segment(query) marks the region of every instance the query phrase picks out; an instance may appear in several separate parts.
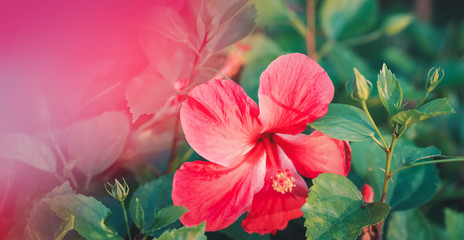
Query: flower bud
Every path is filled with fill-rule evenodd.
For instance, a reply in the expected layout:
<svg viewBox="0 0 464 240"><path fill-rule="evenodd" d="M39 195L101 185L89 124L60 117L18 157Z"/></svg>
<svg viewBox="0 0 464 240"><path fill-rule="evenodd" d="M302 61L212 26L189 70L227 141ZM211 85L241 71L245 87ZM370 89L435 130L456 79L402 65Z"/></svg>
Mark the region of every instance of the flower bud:
<svg viewBox="0 0 464 240"><path fill-rule="evenodd" d="M428 73L427 77L426 86L426 91L430 92L434 90L442 80L444 76L444 70L439 68L431 68Z"/></svg>
<svg viewBox="0 0 464 240"><path fill-rule="evenodd" d="M123 184L121 184L116 178L115 180L115 184L113 185L107 182L105 186L105 188L109 195L116 199L117 200L123 202L129 193L129 187L123 177ZM110 189L107 188L108 185Z"/></svg>
<svg viewBox="0 0 464 240"><path fill-rule="evenodd" d="M352 83L352 88L351 97L356 100L361 101L366 101L369 97L372 90L372 83L365 78L356 68L354 68L355 78L355 80L353 84Z"/></svg>

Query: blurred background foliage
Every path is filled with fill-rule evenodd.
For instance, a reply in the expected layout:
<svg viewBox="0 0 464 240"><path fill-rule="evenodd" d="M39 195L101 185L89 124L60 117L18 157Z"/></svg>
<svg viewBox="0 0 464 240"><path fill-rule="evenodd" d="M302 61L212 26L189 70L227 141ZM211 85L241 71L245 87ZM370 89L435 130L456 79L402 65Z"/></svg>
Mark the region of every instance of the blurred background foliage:
<svg viewBox="0 0 464 240"><path fill-rule="evenodd" d="M390 115L386 112L377 96L376 87L377 75L384 62L398 78L402 86L406 104L405 109L416 104L425 92L425 81L430 67L441 67L446 75L438 88L429 99L444 97L449 98L456 113L423 122L409 129L404 138L421 147L433 145L441 149L443 155L456 156L464 156L464 16L462 12L464 3L457 0L446 0L442 1L424 0L405 1L395 0L384 1L365 0L254 0L257 10L256 28L253 34L241 42L251 45L251 49L245 53L246 62L238 79L249 95L256 100L260 74L274 58L282 54L293 52L306 53L317 60L328 73L336 88L334 102L357 105L350 97L345 88L347 82L354 80L354 66L369 80L374 84L374 91L368 101L368 106L377 124L381 126L382 130L391 134L392 121ZM460 212L464 212L464 165L459 163L446 163L438 166L441 181L433 198L420 208L420 212L412 211L393 215L391 224L399 226L401 221L416 220L425 224L425 228L434 234L430 239L455 239L450 233L444 230L446 218L451 218L450 208ZM301 224L298 219L290 223L286 231L277 233L272 239L303 239ZM361 187L364 182L353 169L349 177ZM418 226L403 226L403 230L412 231ZM389 235L393 240L398 232L390 232Z"/></svg>

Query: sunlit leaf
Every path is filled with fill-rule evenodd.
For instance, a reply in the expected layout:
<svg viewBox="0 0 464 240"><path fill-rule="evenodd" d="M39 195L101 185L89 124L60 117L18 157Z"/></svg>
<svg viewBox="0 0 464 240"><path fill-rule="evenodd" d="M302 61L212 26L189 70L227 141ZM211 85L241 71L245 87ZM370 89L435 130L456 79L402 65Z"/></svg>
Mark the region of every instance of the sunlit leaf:
<svg viewBox="0 0 464 240"><path fill-rule="evenodd" d="M387 235L387 239L392 240L414 240L418 239L425 240L433 240L433 234L432 229L430 224L423 214L417 209L413 209L413 210L393 212L389 221Z"/></svg>
<svg viewBox="0 0 464 240"><path fill-rule="evenodd" d="M438 116L453 113L455 112L453 108L449 104L449 100L444 98L440 98L427 103L417 110L407 110L399 113L393 116L393 122L406 126Z"/></svg>
<svg viewBox="0 0 464 240"><path fill-rule="evenodd" d="M34 167L47 172L52 172L52 173L56 171L56 160L54 155L52 151L46 142L39 138L34 136L30 136L22 133L13 133L11 134L7 134L0 137L0 157L24 162Z"/></svg>
<svg viewBox="0 0 464 240"><path fill-rule="evenodd" d="M77 122L72 125L68 128L68 140L67 144L68 148L69 161L75 162L75 167L88 177L91 177L105 170L113 164L118 158L122 151L128 135L130 123L127 116L122 112L106 112L93 118Z"/></svg>
<svg viewBox="0 0 464 240"><path fill-rule="evenodd" d="M412 15L408 13L399 13L401 14L397 14L389 16L384 22L382 27L387 35L392 35L397 34L404 30L411 23L413 19Z"/></svg>
<svg viewBox="0 0 464 240"><path fill-rule="evenodd" d="M361 233L362 228L366 226L375 224L385 218L389 212L389 206L384 203L366 203L362 195L353 183L346 178L337 174L323 173L313 180L314 185L310 188L310 192L306 202L302 208L305 219L305 226L307 229L306 235L307 239L356 239Z"/></svg>
<svg viewBox="0 0 464 240"><path fill-rule="evenodd" d="M323 117L309 124L311 127L328 135L332 138L350 141L361 141L371 139L374 134L374 128L363 111L356 107L344 104L330 104L327 114Z"/></svg>
<svg viewBox="0 0 464 240"><path fill-rule="evenodd" d="M116 231L105 224L105 220L111 213L109 209L104 206L101 202L92 197L88 197L80 194L65 194L67 195L56 196L52 198L47 198L44 200L56 214L63 219L67 219L73 215L74 217L74 229L81 235L89 239L122 239L118 235Z"/></svg>
<svg viewBox="0 0 464 240"><path fill-rule="evenodd" d="M464 213L461 213L448 208L446 209L445 210L445 223L446 229L450 236L452 240L460 240L464 239Z"/></svg>
<svg viewBox="0 0 464 240"><path fill-rule="evenodd" d="M371 28L376 23L378 7L377 1L371 0L354 0L350 1L340 0L325 0L322 4L320 11L320 18L321 26L325 34L331 38L337 39L349 36L355 36L360 34Z"/></svg>
<svg viewBox="0 0 464 240"><path fill-rule="evenodd" d="M402 106L403 94L399 81L393 73L389 70L385 64L384 64L378 76L377 86L378 88L379 97L382 103L387 111L390 115L394 115L402 110Z"/></svg>
<svg viewBox="0 0 464 240"><path fill-rule="evenodd" d="M159 238L155 238L152 240L187 240L185 239L192 240L205 240L207 239L205 235L205 228L206 224L204 223L199 224L199 225L189 228L185 226L179 229L175 229L171 231L167 231L162 234Z"/></svg>
<svg viewBox="0 0 464 240"><path fill-rule="evenodd" d="M68 218L64 219L62 223L60 224L56 230L54 239L56 240L60 240L64 239L64 238L68 232L74 228L74 218L76 218L72 215L71 214Z"/></svg>

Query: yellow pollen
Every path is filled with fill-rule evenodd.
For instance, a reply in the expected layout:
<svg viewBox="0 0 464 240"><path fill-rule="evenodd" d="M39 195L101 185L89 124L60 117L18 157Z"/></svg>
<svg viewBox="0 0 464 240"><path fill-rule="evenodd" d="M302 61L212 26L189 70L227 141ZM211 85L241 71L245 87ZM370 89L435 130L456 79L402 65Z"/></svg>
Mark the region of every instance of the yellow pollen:
<svg viewBox="0 0 464 240"><path fill-rule="evenodd" d="M287 192L291 192L293 188L293 187L297 186L295 184L295 180L292 176L289 170L290 169L285 169L285 171L277 170L276 174L272 177L270 178L274 181L273 182L272 186L274 190L283 194Z"/></svg>

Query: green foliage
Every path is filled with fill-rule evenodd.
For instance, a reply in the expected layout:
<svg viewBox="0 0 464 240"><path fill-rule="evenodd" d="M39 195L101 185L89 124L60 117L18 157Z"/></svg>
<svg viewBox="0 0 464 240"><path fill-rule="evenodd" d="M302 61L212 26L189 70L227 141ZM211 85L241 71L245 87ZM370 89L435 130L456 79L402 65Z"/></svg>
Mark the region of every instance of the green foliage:
<svg viewBox="0 0 464 240"><path fill-rule="evenodd" d="M89 239L121 239L115 230L105 224L105 220L111 213L109 209L104 206L101 202L92 197L88 197L80 194L65 194L67 195L56 196L52 198L48 198L44 200L57 215L63 219L67 219L74 215L74 229L79 232L79 234Z"/></svg>
<svg viewBox="0 0 464 240"><path fill-rule="evenodd" d="M61 185L55 188L44 196L33 208L29 214L26 225L27 232L26 233L30 239L54 239L60 237L69 227L68 223L71 221L72 215L68 218L63 219L57 216L54 211L51 210L49 205L46 203L46 199L53 198L57 196L62 196L70 194L74 194L74 192L69 183L70 182L66 182ZM78 239L80 236L73 236L73 239ZM65 232L69 235L68 231ZM58 230L62 228L62 231Z"/></svg>
<svg viewBox="0 0 464 240"><path fill-rule="evenodd" d="M402 13L398 14L395 14L388 17L384 22L382 27L386 35L394 35L399 33L409 26L413 19L412 15L408 13Z"/></svg>
<svg viewBox="0 0 464 240"><path fill-rule="evenodd" d="M344 104L336 104L334 103L329 105L329 110L325 116L309 124L311 127L333 138L350 141L361 141L371 139L374 135L374 128L363 111L356 107Z"/></svg>
<svg viewBox="0 0 464 240"><path fill-rule="evenodd" d="M245 231L241 225L242 220L244 219L245 215L242 215L240 218L231 225L225 229L218 231L221 233L233 239L238 240L269 240L270 238L270 234L266 234L262 235L255 233L250 234Z"/></svg>
<svg viewBox="0 0 464 240"><path fill-rule="evenodd" d="M397 150L398 154L397 157L401 160L402 164L409 165L420 160L437 156L441 156L441 151L435 147L434 146L430 146L425 148L421 148L411 145L406 145L402 148L401 152Z"/></svg>
<svg viewBox="0 0 464 240"><path fill-rule="evenodd" d="M129 209L130 214L135 221L135 225L141 230L143 225L146 228L154 225L155 213L155 209L162 209L172 205L174 205L171 198L173 174L162 176L144 185L139 187L134 193L132 197L130 202ZM143 210L144 214L144 223L142 226L139 221L141 219L139 215L139 220L137 220L137 201Z"/></svg>
<svg viewBox="0 0 464 240"><path fill-rule="evenodd" d="M391 180L386 198L386 202L395 210L403 210L417 207L423 204L433 196L437 189L439 181L439 176L434 164L430 164L406 169L398 172L393 175ZM385 168L385 153L373 142L364 142L362 143L352 143L352 164L353 170L366 180L370 184L374 191L376 200L380 200L385 176L383 169ZM437 149L431 148L419 148L405 141L399 140L393 154L393 158L391 164L393 170L400 166L404 162L413 162L437 154Z"/></svg>
<svg viewBox="0 0 464 240"><path fill-rule="evenodd" d="M145 220L143 207L141 206L139 201L137 197L136 200L136 211L135 215L134 222L140 229L144 229Z"/></svg>
<svg viewBox="0 0 464 240"><path fill-rule="evenodd" d="M322 29L329 38L335 39L339 39L357 35L363 33L371 28L377 22L377 14L378 8L377 1L371 0L355 0L351 1L339 0L326 0L321 7L320 12L320 20Z"/></svg>
<svg viewBox="0 0 464 240"><path fill-rule="evenodd" d="M387 111L390 115L394 115L402 110L402 106L403 94L399 81L393 73L389 70L385 64L384 64L378 76L378 80L377 82L379 97L382 103Z"/></svg>
<svg viewBox="0 0 464 240"><path fill-rule="evenodd" d="M452 240L460 240L464 239L464 214L462 213L457 212L451 209L447 208L446 210L445 208L445 222L446 228Z"/></svg>
<svg viewBox="0 0 464 240"><path fill-rule="evenodd" d="M425 240L433 240L433 232L432 227L428 221L422 213L419 210L415 209L413 210L392 212L388 227L387 235L387 239L392 240L414 240L418 239Z"/></svg>
<svg viewBox="0 0 464 240"><path fill-rule="evenodd" d="M444 98L440 98L427 103L417 110L413 109L414 110L408 110L400 112L393 116L393 121L404 126L408 126L415 123L441 115L451 114L455 112L453 108L449 104L449 100Z"/></svg>
<svg viewBox="0 0 464 240"><path fill-rule="evenodd" d="M54 238L56 240L60 240L64 239L64 238L68 232L74 228L74 221L75 217L74 215L70 215L69 217L63 220L62 224L60 224L56 230Z"/></svg>
<svg viewBox="0 0 464 240"><path fill-rule="evenodd" d="M310 188L310 192L306 202L301 209L304 213L307 239L356 239L360 234L363 227L375 224L385 218L389 212L389 206L384 203L366 203L362 195L355 185L345 177L335 174L323 173L313 180L314 185Z"/></svg>
<svg viewBox="0 0 464 240"><path fill-rule="evenodd" d="M162 234L159 238L153 238L153 240L187 240L185 239L192 240L205 240L207 239L205 235L205 228L206 224L205 223L201 223L200 225L194 226L190 228L184 226L184 227L170 231L167 231Z"/></svg>
<svg viewBox="0 0 464 240"><path fill-rule="evenodd" d="M153 225L148 229L146 230L151 231L153 231L161 228L173 223L179 219L184 213L188 212L188 209L182 206L170 206L154 212Z"/></svg>

